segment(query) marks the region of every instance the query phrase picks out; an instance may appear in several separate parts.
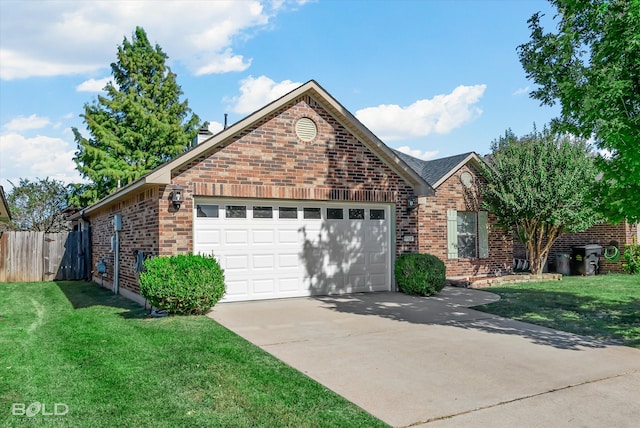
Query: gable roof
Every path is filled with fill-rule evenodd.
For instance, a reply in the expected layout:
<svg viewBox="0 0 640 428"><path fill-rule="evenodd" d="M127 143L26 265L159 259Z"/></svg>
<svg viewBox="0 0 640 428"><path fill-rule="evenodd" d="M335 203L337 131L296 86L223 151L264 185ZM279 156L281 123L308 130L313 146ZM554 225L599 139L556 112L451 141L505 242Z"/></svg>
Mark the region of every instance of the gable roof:
<svg viewBox="0 0 640 428"><path fill-rule="evenodd" d="M444 182L453 174L464 165L471 162L477 166L484 161L474 152L469 152L438 159L430 160L422 160L401 152L394 150L403 160L417 172L435 189L439 187Z"/></svg>
<svg viewBox="0 0 640 428"><path fill-rule="evenodd" d="M394 151L387 146L334 98L315 81L311 80L306 83L228 127L197 145L183 154L163 164L140 178L83 210L83 213L88 213L108 204L118 201L134 190L140 190L151 185L170 184L172 172L184 166L203 155L212 152L229 144L235 136L301 96L310 96L363 144L411 186L417 196L434 195L434 190L429 184L415 169L411 167Z"/></svg>

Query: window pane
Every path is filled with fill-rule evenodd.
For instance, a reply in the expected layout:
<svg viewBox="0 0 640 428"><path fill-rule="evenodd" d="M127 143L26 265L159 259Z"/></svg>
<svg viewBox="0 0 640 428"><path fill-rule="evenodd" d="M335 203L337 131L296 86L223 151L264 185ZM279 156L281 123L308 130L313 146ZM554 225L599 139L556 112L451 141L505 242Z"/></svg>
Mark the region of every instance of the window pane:
<svg viewBox="0 0 640 428"><path fill-rule="evenodd" d="M370 220L384 220L385 218L385 210L383 209L371 209L370 212Z"/></svg>
<svg viewBox="0 0 640 428"><path fill-rule="evenodd" d="M226 218L246 218L246 206L226 206Z"/></svg>
<svg viewBox="0 0 640 428"><path fill-rule="evenodd" d="M321 217L321 213L320 208L303 208L304 218L307 219L320 219Z"/></svg>
<svg viewBox="0 0 640 428"><path fill-rule="evenodd" d="M198 204L197 207L197 217L203 217L218 218L219 216L219 205Z"/></svg>
<svg viewBox="0 0 640 428"><path fill-rule="evenodd" d="M279 210L279 218L284 219L297 219L297 208L295 207L280 207Z"/></svg>
<svg viewBox="0 0 640 428"><path fill-rule="evenodd" d="M458 256L461 258L477 258L477 216L475 212L457 212L457 236Z"/></svg>
<svg viewBox="0 0 640 428"><path fill-rule="evenodd" d="M470 212L457 212L457 228L458 234L471 234L475 235L477 233L476 218L476 213Z"/></svg>
<svg viewBox="0 0 640 428"><path fill-rule="evenodd" d="M253 218L273 218L273 211L272 207L262 206L254 206L253 209Z"/></svg>
<svg viewBox="0 0 640 428"><path fill-rule="evenodd" d="M360 220L364 219L364 209L349 209L349 219L356 219Z"/></svg>
<svg viewBox="0 0 640 428"><path fill-rule="evenodd" d="M476 235L458 235L458 254L459 258L476 258L477 254Z"/></svg>
<svg viewBox="0 0 640 428"><path fill-rule="evenodd" d="M327 208L327 219L343 219L343 209L341 208Z"/></svg>

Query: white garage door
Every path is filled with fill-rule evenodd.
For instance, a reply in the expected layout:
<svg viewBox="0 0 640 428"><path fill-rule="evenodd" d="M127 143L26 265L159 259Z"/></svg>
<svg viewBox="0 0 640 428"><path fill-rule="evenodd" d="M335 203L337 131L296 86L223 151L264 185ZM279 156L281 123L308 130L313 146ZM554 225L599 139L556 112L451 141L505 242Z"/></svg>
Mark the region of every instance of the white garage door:
<svg viewBox="0 0 640 428"><path fill-rule="evenodd" d="M195 204L194 217L194 253L213 254L219 261L225 273L227 292L222 301L236 301L390 290L391 280L391 234L390 205L380 205L349 203L307 203L298 201L197 199Z"/></svg>

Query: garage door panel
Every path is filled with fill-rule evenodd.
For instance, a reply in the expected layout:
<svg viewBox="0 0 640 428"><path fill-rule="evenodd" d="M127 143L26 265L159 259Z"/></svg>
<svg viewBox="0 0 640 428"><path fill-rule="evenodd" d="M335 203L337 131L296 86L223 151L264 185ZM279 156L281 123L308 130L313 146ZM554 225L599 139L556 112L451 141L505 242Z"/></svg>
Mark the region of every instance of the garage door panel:
<svg viewBox="0 0 640 428"><path fill-rule="evenodd" d="M230 271L236 270L245 271L249 270L249 257L246 255L227 255L222 258L223 269Z"/></svg>
<svg viewBox="0 0 640 428"><path fill-rule="evenodd" d="M382 273L378 274L374 274L370 273L369 276L369 282L374 290L377 291L385 291L387 290L387 286L386 281L387 283L386 275Z"/></svg>
<svg viewBox="0 0 640 428"><path fill-rule="evenodd" d="M301 288L302 283L303 284L298 276L294 276L296 277L282 278L279 281L279 290L282 292L291 292L296 291Z"/></svg>
<svg viewBox="0 0 640 428"><path fill-rule="evenodd" d="M238 244L248 244L248 231L245 229L228 229L224 231L225 233L225 244L231 245Z"/></svg>
<svg viewBox="0 0 640 428"><path fill-rule="evenodd" d="M253 244L263 244L274 245L274 236L275 232L273 229L269 230L261 229L255 229L252 231L253 237Z"/></svg>
<svg viewBox="0 0 640 428"><path fill-rule="evenodd" d="M278 267L281 268L297 268L299 264L299 254L295 253L290 253L286 254L278 254L278 262L279 260Z"/></svg>
<svg viewBox="0 0 640 428"><path fill-rule="evenodd" d="M247 296L249 288L248 285L248 280L226 280L227 289L226 294L226 298L242 296Z"/></svg>
<svg viewBox="0 0 640 428"><path fill-rule="evenodd" d="M366 275L365 273L359 274L354 274L350 273L348 277L348 282L351 287L353 287L353 291L364 291L366 287Z"/></svg>
<svg viewBox="0 0 640 428"><path fill-rule="evenodd" d="M281 230L283 229L278 230L278 244L297 244L299 240L298 235L298 231L296 227L295 229L285 230Z"/></svg>
<svg viewBox="0 0 640 428"><path fill-rule="evenodd" d="M253 269L263 269L272 270L275 268L274 259L275 258L273 254L261 254L253 256Z"/></svg>
<svg viewBox="0 0 640 428"><path fill-rule="evenodd" d="M354 267L358 266L363 268L366 267L367 262L367 258L365 253L360 252L358 253L350 254L349 261L350 266Z"/></svg>
<svg viewBox="0 0 640 428"><path fill-rule="evenodd" d="M259 280L257 279L253 281L253 292L257 294L273 294L275 290L275 283L274 279L261 279Z"/></svg>
<svg viewBox="0 0 640 428"><path fill-rule="evenodd" d="M199 230L198 239L200 242L213 245L220 245L221 232L219 229L207 230L208 229Z"/></svg>
<svg viewBox="0 0 640 428"><path fill-rule="evenodd" d="M321 281L316 281L312 288L314 294L336 294L347 293L351 292L350 287L346 286L345 281L345 276L341 273L335 273L332 275L328 275Z"/></svg>
<svg viewBox="0 0 640 428"><path fill-rule="evenodd" d="M271 201L223 200L217 199L211 203L221 207L219 217L197 217L194 212L194 252L214 254L225 271L227 292L222 301L230 301L305 296L319 294L337 294L364 291L390 290L390 236L389 219L390 205L380 205L360 203L328 203L296 201ZM246 216L233 218L226 215L225 208L246 206ZM255 207L272 207L273 218L256 218ZM378 217L382 211L384 220L370 220L369 207L374 207ZM279 206L296 208L295 213L288 209L286 218L279 218ZM342 210L343 219L326 219L329 212L326 207L340 208L331 211L331 215L338 215ZM206 198L202 198L197 204L206 204Z"/></svg>

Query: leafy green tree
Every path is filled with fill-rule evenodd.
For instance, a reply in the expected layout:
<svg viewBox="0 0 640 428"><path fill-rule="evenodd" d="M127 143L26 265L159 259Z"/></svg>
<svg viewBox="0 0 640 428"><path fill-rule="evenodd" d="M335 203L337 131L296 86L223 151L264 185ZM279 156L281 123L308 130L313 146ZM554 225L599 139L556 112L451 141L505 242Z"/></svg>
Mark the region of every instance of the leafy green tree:
<svg viewBox="0 0 640 428"><path fill-rule="evenodd" d="M6 197L12 217L9 227L15 230L57 232L70 230L70 222L66 220L66 215L63 211L67 208L68 187L63 182L48 178L32 180L21 178L17 186L10 182L13 187Z"/></svg>
<svg viewBox="0 0 640 428"><path fill-rule="evenodd" d="M111 64L113 82L108 83L104 89L106 93L91 104L85 104L83 118L92 137L86 138L74 127L73 131L78 148L74 160L81 175L91 181L90 185L76 187L73 200L80 205L90 204L114 191L119 185L125 185L137 179L156 167L183 152L195 136L200 125L200 118L192 113L187 100L181 102L180 97L183 93L176 81L176 75L164 64L168 57L157 44L152 47L143 28L137 27L130 41L125 38L117 53L117 62Z"/></svg>
<svg viewBox="0 0 640 428"><path fill-rule="evenodd" d="M541 23L542 15L536 12L529 20L530 41L518 47L519 57L527 76L539 85L530 95L546 106L560 102L562 115L553 123L557 129L586 138L594 138L597 145L610 154L598 158L598 166L604 175L598 185L595 200L609 219L615 222L626 219L631 222L640 220L640 0L548 0L558 11L556 32L545 32Z"/></svg>
<svg viewBox="0 0 640 428"><path fill-rule="evenodd" d="M527 249L532 273L541 274L551 247L562 233L582 231L601 220L588 201L589 189L596 182L597 170L586 141L556 134L546 128L541 132L534 130L531 134L518 138L509 130L500 138L492 143L492 152L488 158L488 164L481 167L488 183L482 188L483 206L498 217L500 227L513 232Z"/></svg>

